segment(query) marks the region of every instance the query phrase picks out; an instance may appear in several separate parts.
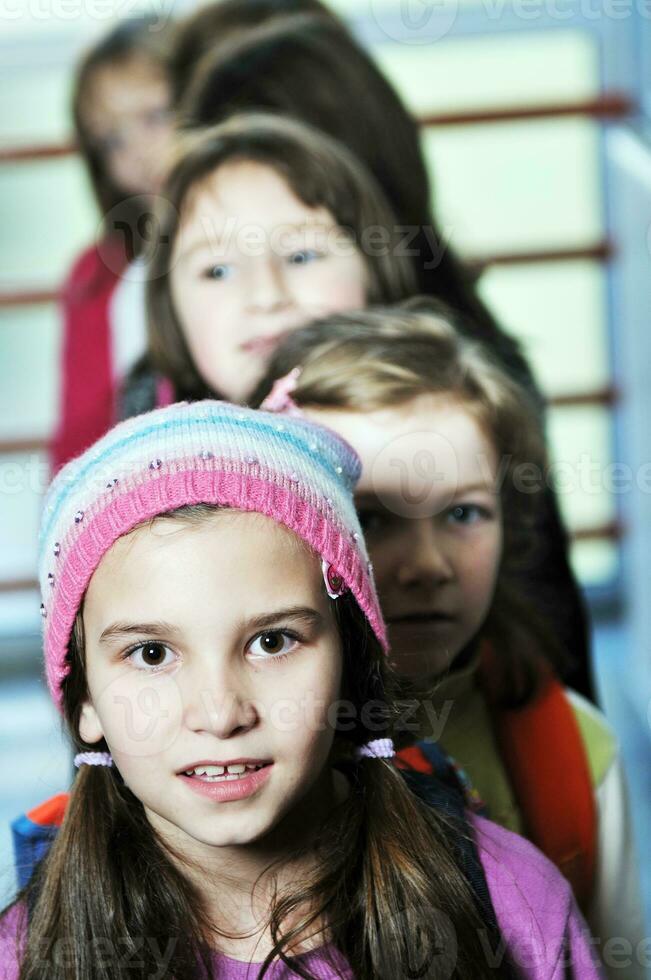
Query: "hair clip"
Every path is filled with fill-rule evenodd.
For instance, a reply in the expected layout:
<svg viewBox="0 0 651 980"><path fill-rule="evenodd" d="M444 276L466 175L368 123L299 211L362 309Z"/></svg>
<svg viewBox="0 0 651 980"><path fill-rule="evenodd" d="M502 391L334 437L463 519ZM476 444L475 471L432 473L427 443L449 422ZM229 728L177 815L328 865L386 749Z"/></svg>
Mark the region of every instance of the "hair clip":
<svg viewBox="0 0 651 980"><path fill-rule="evenodd" d="M296 404L290 394L296 389L301 372L301 368L297 366L284 376L275 381L269 393L259 407L267 411L286 414L292 416L302 416L303 412Z"/></svg>
<svg viewBox="0 0 651 980"><path fill-rule="evenodd" d="M344 582L342 576L337 573L332 565L322 558L322 571L326 590L330 598L337 599L347 591L347 587Z"/></svg>
<svg viewBox="0 0 651 980"><path fill-rule="evenodd" d="M365 758L393 758L395 754L394 744L391 738L382 738L370 741L361 746L355 748L354 753L354 758L358 760Z"/></svg>
<svg viewBox="0 0 651 980"><path fill-rule="evenodd" d="M113 761L112 757L109 753L88 751L77 754L74 758L74 766L79 769L82 765L98 766L113 767Z"/></svg>

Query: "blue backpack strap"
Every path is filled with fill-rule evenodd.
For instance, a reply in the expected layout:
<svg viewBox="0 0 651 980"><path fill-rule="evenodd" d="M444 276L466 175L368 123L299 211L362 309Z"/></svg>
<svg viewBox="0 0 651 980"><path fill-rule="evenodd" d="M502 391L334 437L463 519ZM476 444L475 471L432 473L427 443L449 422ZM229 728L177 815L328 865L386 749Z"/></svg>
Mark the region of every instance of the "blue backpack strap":
<svg viewBox="0 0 651 980"><path fill-rule="evenodd" d="M499 927L473 831L468 821L466 795L453 764L437 745L419 742L419 746L432 764L434 772L430 775L408 769L399 770L410 788L423 802L441 812L456 831L452 842L456 862L470 886L482 918L489 929L499 934Z"/></svg>
<svg viewBox="0 0 651 980"><path fill-rule="evenodd" d="M40 861L44 858L57 834L64 815L68 800L68 794L60 793L12 821L11 826L15 866L18 883L21 889L27 885Z"/></svg>
<svg viewBox="0 0 651 980"><path fill-rule="evenodd" d="M463 768L435 742L422 740L415 744L418 749L431 765L433 774L447 785L463 793L465 797L467 807L474 813L489 818L486 806L473 786L469 777Z"/></svg>

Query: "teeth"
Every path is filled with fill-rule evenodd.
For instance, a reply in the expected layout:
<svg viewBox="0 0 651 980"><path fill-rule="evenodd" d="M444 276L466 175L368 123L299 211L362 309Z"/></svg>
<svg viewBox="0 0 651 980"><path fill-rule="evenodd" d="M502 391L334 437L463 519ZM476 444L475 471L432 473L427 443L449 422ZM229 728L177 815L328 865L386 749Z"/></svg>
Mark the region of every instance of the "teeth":
<svg viewBox="0 0 651 980"><path fill-rule="evenodd" d="M208 781L228 781L237 779L250 772L259 770L262 766L255 764L234 764L226 766L215 766L211 765L199 766L189 770L185 771L185 775L190 776L204 777Z"/></svg>
<svg viewBox="0 0 651 980"><path fill-rule="evenodd" d="M194 774L198 776L204 775L213 776L223 775L225 768L224 766L209 766L199 766L194 769Z"/></svg>

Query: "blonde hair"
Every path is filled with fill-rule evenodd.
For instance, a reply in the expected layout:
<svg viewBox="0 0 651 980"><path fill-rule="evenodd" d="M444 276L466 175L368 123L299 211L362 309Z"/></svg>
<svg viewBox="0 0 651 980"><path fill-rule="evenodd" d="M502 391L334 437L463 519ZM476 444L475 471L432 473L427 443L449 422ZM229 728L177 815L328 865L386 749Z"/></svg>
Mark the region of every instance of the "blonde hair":
<svg viewBox="0 0 651 980"><path fill-rule="evenodd" d="M275 380L299 365L301 369L292 397L298 406L368 412L401 406L425 394L446 395L472 413L493 445L498 458L498 478L503 517L504 548L493 605L483 630L499 642L502 670L500 693L508 703L521 703L533 695L540 672L539 658L523 656L515 649L524 642L560 670L563 656L547 624L538 617L522 594L521 575L540 561L540 527L548 478L548 463L539 405L532 395L506 372L488 348L470 337L471 326L438 301L418 298L396 306L330 316L292 334L276 352L251 404L258 405ZM514 653L512 658L501 656L505 648Z"/></svg>

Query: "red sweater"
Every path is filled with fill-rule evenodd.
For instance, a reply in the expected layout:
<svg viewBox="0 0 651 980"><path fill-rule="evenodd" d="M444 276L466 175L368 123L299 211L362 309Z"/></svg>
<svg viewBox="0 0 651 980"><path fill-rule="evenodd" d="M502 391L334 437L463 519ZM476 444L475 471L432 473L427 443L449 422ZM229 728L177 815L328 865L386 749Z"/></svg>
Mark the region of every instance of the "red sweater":
<svg viewBox="0 0 651 980"><path fill-rule="evenodd" d="M62 290L61 303L63 314L63 340L60 367L61 381L58 424L51 445L51 465L53 474L66 462L83 451L110 428L115 420L115 399L117 383L113 370L111 336L109 317L110 300L127 261L121 244L117 239L114 243L103 242L101 256L96 245L91 246L77 259Z"/></svg>

